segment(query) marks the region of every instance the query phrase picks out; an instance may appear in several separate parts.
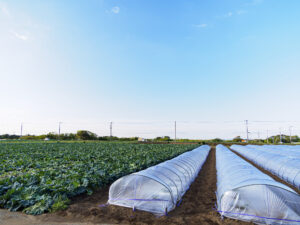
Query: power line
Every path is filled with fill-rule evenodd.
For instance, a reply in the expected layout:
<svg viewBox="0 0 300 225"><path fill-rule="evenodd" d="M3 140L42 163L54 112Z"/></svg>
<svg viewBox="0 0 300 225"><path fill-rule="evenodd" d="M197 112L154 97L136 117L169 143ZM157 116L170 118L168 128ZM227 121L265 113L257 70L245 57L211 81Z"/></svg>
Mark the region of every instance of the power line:
<svg viewBox="0 0 300 225"><path fill-rule="evenodd" d="M292 143L292 130L293 126L291 126L289 127L290 135L290 143Z"/></svg>
<svg viewBox="0 0 300 225"><path fill-rule="evenodd" d="M177 139L176 135L176 131L177 133L176 128L177 130L176 124L176 120L174 126L175 124L175 144L176 142L176 137Z"/></svg>
<svg viewBox="0 0 300 225"><path fill-rule="evenodd" d="M247 144L249 141L249 135L248 124L248 120L245 120L246 126L246 132L247 140Z"/></svg>
<svg viewBox="0 0 300 225"><path fill-rule="evenodd" d="M282 142L282 136L281 127L280 130L280 145Z"/></svg>
<svg viewBox="0 0 300 225"><path fill-rule="evenodd" d="M58 133L60 137L61 130L61 126L62 122L59 122L59 126Z"/></svg>
<svg viewBox="0 0 300 225"><path fill-rule="evenodd" d="M183 136L191 137L197 136L200 132L205 131L205 136L213 137L212 136L224 138L231 138L234 130L234 134L239 135L244 134L243 127L245 124L245 127L247 142L258 135L258 139L267 137L267 142L270 142L269 138L273 135L278 134L278 127L280 127L280 142L285 141L284 135L289 136L291 143L292 141L292 134L297 135L300 131L296 123L276 125L277 124L261 124L266 121L252 121L246 120L238 122L240 123L234 125L235 121L218 121L195 121L195 123L188 121L165 121L161 123L157 121L139 122L138 121L125 123L121 121L116 123L119 131L118 134L125 135L138 136L142 134L154 135L165 135L172 136L173 132L174 141L177 142L177 123L180 124L180 136L185 137ZM35 123L23 121L21 123L17 121L13 123L13 130L9 126L7 129L9 132L18 133L20 132L20 136L24 136L24 124L26 127L26 134L32 133L33 134L44 134L42 131L52 132L58 129L59 136L64 132L76 132L76 129L82 129L77 124L84 126L85 123L57 122L51 122L51 127L48 129L44 121L40 124L36 122ZM100 122L89 127L90 123L87 123L87 129L93 129L93 132L105 135L105 125L100 128L99 126ZM106 126L110 123L110 136L113 137L112 122L107 121ZM209 122L214 123L212 127L207 127L205 123ZM0 122L1 128L1 134L4 129ZM64 124L64 129L62 132L62 124ZM256 132L249 132L256 129ZM156 131L159 126L159 132Z"/></svg>
<svg viewBox="0 0 300 225"><path fill-rule="evenodd" d="M23 131L23 123L21 123L20 136L21 137L22 137Z"/></svg>
<svg viewBox="0 0 300 225"><path fill-rule="evenodd" d="M110 137L112 137L112 122L110 122Z"/></svg>

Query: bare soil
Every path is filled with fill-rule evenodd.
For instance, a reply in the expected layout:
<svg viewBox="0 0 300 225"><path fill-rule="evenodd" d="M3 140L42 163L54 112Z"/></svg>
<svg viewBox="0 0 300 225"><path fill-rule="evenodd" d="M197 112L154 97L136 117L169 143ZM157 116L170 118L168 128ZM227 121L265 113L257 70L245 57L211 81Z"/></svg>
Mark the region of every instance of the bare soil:
<svg viewBox="0 0 300 225"><path fill-rule="evenodd" d="M168 216L156 217L153 214L141 211L134 211L129 208L120 207L111 205L103 207L99 206L106 204L108 197L108 187L102 189L90 196L81 196L74 198L70 207L66 210L51 214L46 214L39 216L28 216L21 213L12 214L8 212L6 216L0 212L0 225L17 225L21 224L50 225L63 225L76 224L80 225L91 224L134 224L142 225L151 224L155 225L162 224L173 224L178 225L185 224L194 225L192 224L211 225L249 225L250 223L224 218L223 221L220 216L214 209L216 201L216 162L215 149L213 146L209 155L198 176L184 196L180 205L170 212ZM14 220L9 220L10 215L14 215Z"/></svg>

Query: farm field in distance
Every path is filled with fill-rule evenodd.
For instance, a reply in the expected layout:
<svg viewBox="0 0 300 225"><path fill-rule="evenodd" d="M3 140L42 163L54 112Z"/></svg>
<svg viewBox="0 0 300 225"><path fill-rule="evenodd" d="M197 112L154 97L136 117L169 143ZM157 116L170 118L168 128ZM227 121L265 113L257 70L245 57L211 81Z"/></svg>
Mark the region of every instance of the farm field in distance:
<svg viewBox="0 0 300 225"><path fill-rule="evenodd" d="M84 193L91 194L96 190L127 174L144 169L148 167L169 159L198 146L194 144L183 145L165 144L143 144L121 143L82 142L66 143L24 143L0 143L0 208L5 208L13 211L17 211L21 210L26 213L35 215L47 212L52 212L67 208L71 198Z"/></svg>

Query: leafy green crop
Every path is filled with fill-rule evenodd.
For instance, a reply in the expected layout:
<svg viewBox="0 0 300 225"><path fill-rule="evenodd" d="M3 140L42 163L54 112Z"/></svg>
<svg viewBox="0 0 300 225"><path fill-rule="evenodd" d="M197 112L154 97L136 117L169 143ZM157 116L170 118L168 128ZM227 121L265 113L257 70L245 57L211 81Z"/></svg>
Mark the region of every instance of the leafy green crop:
<svg viewBox="0 0 300 225"><path fill-rule="evenodd" d="M107 143L96 143L0 143L0 207L8 209L12 211L22 210L26 213L34 215L65 209L70 202L70 198L83 193L92 194L94 190L110 183L120 177L146 168L176 156L188 150L195 148L195 145L152 144Z"/></svg>

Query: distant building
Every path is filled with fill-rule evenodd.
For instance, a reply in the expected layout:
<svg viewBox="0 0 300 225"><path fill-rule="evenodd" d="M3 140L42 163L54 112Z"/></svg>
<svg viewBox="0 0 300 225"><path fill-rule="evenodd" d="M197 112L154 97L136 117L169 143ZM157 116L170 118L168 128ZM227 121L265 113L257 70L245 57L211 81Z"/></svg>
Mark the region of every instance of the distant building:
<svg viewBox="0 0 300 225"><path fill-rule="evenodd" d="M44 140L45 141L49 141L50 139L46 137Z"/></svg>
<svg viewBox="0 0 300 225"><path fill-rule="evenodd" d="M139 137L138 140L140 142L145 142L146 140L146 139Z"/></svg>

